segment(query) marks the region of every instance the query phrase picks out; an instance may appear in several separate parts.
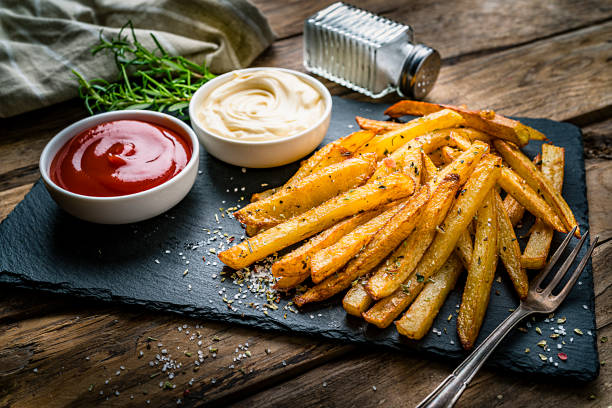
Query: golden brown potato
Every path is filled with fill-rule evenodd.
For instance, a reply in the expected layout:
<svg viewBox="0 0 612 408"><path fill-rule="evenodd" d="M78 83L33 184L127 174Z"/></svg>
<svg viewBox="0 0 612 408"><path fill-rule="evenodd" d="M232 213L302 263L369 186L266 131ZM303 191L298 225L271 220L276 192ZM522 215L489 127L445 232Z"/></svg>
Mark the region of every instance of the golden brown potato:
<svg viewBox="0 0 612 408"><path fill-rule="evenodd" d="M379 301L363 314L364 319L370 323L382 328L388 327L391 323L412 301L420 292L423 286L423 282L430 278L444 263L452 253L459 237L471 222L476 212L481 205L488 193L494 186L500 174L501 159L488 153L477 165L462 191L440 227L441 231L437 233L432 243L424 254L412 275L391 295Z"/></svg>
<svg viewBox="0 0 612 408"><path fill-rule="evenodd" d="M428 155L422 152L422 157L423 169L422 180L425 182L432 182L436 178L438 174L438 170L436 166L433 162Z"/></svg>
<svg viewBox="0 0 612 408"><path fill-rule="evenodd" d="M415 185L419 185L421 176L422 164L422 156L420 148L412 148L404 149L408 144L397 150L391 155L381 160L378 165L374 173L368 182L372 182L393 173L398 171L414 179Z"/></svg>
<svg viewBox="0 0 612 408"><path fill-rule="evenodd" d="M490 293L497 265L498 247L497 241L498 231L496 209L495 191L491 189L477 214L477 224L474 242L474 250L468 273L457 322L457 333L464 349L469 350L473 348L484 318L490 297Z"/></svg>
<svg viewBox="0 0 612 408"><path fill-rule="evenodd" d="M465 121L466 126L471 127L489 134L498 138L507 140L519 146L523 146L527 144L530 139L535 139L542 140L546 137L540 132L517 121L507 118L492 111L471 111L461 107L446 105L441 105L423 102L403 100L393 105L386 110L385 114L393 118L397 118L407 115L412 115L419 116L431 114L439 111L443 109L451 109L461 114Z"/></svg>
<svg viewBox="0 0 612 408"><path fill-rule="evenodd" d="M498 226L498 251L506 270L511 278L514 287L520 299L526 299L528 290L528 278L525 270L521 263L521 254L519 245L509 217L506 211L498 191L494 192Z"/></svg>
<svg viewBox="0 0 612 408"><path fill-rule="evenodd" d="M384 227L379 230L357 257L351 260L343 270L331 276L294 299L295 304L300 307L308 303L324 300L336 294L349 287L354 280L365 275L371 270L405 239L414 228L425 204L430 196L429 186L425 185L404 204L399 212L394 215Z"/></svg>
<svg viewBox="0 0 612 408"><path fill-rule="evenodd" d="M395 173L379 181L356 188L333 198L318 206L304 213L285 222L260 233L254 237L246 240L218 254L219 259L225 264L235 269L241 269L276 252L311 236L354 214L371 210L383 205L411 195L414 191L414 183L412 179L400 173Z"/></svg>
<svg viewBox="0 0 612 408"><path fill-rule="evenodd" d="M511 194L507 194L503 202L505 210L509 217L513 226L515 226L522 220L525 211L525 207L520 204Z"/></svg>
<svg viewBox="0 0 612 408"><path fill-rule="evenodd" d="M530 237L523 254L521 260L523 267L531 269L540 269L545 266L553 236L553 230L538 218L531 230ZM542 147L542 173L556 191L560 193L563 185L564 171L564 149L545 143Z"/></svg>
<svg viewBox="0 0 612 408"><path fill-rule="evenodd" d="M356 228L339 239L336 243L313 254L310 260L310 264L311 276L314 283L318 283L327 277L338 271L363 248L373 238L374 234L384 226L402 207L402 203L398 203L362 225Z"/></svg>
<svg viewBox="0 0 612 408"><path fill-rule="evenodd" d="M283 186L267 190L263 192L255 194L251 197L251 202L255 202L272 195L283 188L290 187L302 179L328 166L342 161L352 156L354 152L374 136L374 132L364 131L358 131L336 140L324 146L307 159L302 162L299 169L296 172Z"/></svg>
<svg viewBox="0 0 612 408"><path fill-rule="evenodd" d="M460 235L455 248L456 253L466 269L468 268L472 258L473 249L473 245L471 236L468 230L466 228Z"/></svg>
<svg viewBox="0 0 612 408"><path fill-rule="evenodd" d="M361 147L356 154L376 153L379 160L392 153L409 141L417 137L436 130L454 127L461 125L464 121L460 115L450 110L443 110L421 118L418 118L406 123L400 128L381 134L377 135Z"/></svg>
<svg viewBox="0 0 612 408"><path fill-rule="evenodd" d="M343 299L343 307L347 313L354 316L361 317L361 314L366 311L372 302L372 299L364 288L364 284L367 280L367 278L363 280L354 281L352 287L348 290Z"/></svg>
<svg viewBox="0 0 612 408"><path fill-rule="evenodd" d="M458 278L463 270L463 265L456 255L451 255L445 263L433 276L425 285L423 289L402 318L396 322L396 327L399 333L411 339L418 340L424 337L430 329L436 316L437 316L449 293L454 287Z"/></svg>
<svg viewBox="0 0 612 408"><path fill-rule="evenodd" d="M314 253L333 244L355 228L373 218L381 212L381 208L352 216L320 233L296 249L285 255L274 263L271 268L271 272L276 278L280 278L276 283L275 288L283 290L289 289L294 287L306 280L310 275L310 259Z"/></svg>
<svg viewBox="0 0 612 408"><path fill-rule="evenodd" d="M361 129L371 131L377 134L384 133L391 130L395 130L403 126L403 123L384 121L375 120L356 116L355 119Z"/></svg>
<svg viewBox="0 0 612 408"><path fill-rule="evenodd" d="M568 231L549 204L541 198L522 178L511 169L504 166L498 182L502 189L512 196L533 215L540 218L556 230L564 233Z"/></svg>
<svg viewBox="0 0 612 408"><path fill-rule="evenodd" d="M566 227L566 232L578 226L577 222L572 212L567 203L560 193L554 189L552 185L531 160L524 155L520 150L511 146L507 143L501 140L496 140L494 143L495 147L509 165L535 190L544 197L545 201L550 205ZM580 232L578 227L575 233L576 237L580 237Z"/></svg>
<svg viewBox="0 0 612 408"><path fill-rule="evenodd" d="M456 193L460 187L460 177L453 173L446 176L438 185L425 207L415 230L394 252L391 256L376 269L366 286L366 290L372 298L377 300L392 294L405 280L409 276L424 253L433 240L436 233L436 228L443 220L454 199Z"/></svg>
<svg viewBox="0 0 612 408"><path fill-rule="evenodd" d="M235 218L243 224L262 230L266 230L308 210L339 194L363 184L368 180L375 170L376 166L376 157L372 154L349 159L329 166L317 172L303 178L291 186L282 189L273 195L261 200L247 205L234 213Z"/></svg>

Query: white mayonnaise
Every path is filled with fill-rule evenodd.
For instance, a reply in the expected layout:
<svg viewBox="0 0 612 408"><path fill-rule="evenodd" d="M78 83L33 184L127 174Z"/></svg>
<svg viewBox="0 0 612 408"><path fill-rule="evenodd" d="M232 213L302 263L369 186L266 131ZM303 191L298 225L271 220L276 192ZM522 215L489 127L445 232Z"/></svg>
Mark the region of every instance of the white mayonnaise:
<svg viewBox="0 0 612 408"><path fill-rule="evenodd" d="M247 141L260 141L273 140L292 136L310 128L323 116L325 108L323 96L313 87L294 74L277 70L258 70L238 73L230 80L211 92L197 111L199 122L209 132L225 138Z"/></svg>

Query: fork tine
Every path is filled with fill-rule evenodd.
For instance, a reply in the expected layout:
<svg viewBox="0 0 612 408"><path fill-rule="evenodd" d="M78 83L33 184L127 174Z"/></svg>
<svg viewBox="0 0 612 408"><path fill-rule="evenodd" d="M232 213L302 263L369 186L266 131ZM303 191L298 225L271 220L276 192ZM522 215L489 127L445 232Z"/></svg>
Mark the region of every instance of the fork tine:
<svg viewBox="0 0 612 408"><path fill-rule="evenodd" d="M547 295L550 294L559 283L565 275L569 269L576 258L586 239L588 235L588 229L583 235L579 242L572 251L545 289L543 289L542 293Z"/></svg>
<svg viewBox="0 0 612 408"><path fill-rule="evenodd" d="M599 236L596 236L590 246L585 255L580 262L577 268L561 291L560 291L558 295L554 296L552 300L558 305L565 299L575 284L581 273L588 261L592 254L592 253L596 246L599 238Z"/></svg>
<svg viewBox="0 0 612 408"><path fill-rule="evenodd" d="M557 250L550 259L549 263L547 265L536 277L533 282L532 287L538 289L540 285L544 279L550 272L552 268L556 263L564 251L576 230L578 227L574 227L566 236L561 244Z"/></svg>

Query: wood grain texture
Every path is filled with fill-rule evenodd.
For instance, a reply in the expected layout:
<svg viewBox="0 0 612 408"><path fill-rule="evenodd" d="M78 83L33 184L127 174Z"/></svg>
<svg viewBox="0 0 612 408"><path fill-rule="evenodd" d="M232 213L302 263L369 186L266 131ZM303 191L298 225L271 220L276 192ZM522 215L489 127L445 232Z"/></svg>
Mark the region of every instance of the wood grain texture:
<svg viewBox="0 0 612 408"><path fill-rule="evenodd" d="M607 20L612 16L612 3L594 0L580 1L565 0L559 1L550 0L534 2L530 0L523 0L508 2L484 2L476 0L436 1L420 0L407 2L402 0L390 0L382 2L375 0L356 0L349 3L356 6L382 15L413 27L417 41L436 48L447 62L513 47L574 30ZM280 7L276 2L264 0L253 1L268 18L279 40L299 36L302 31L304 20L317 11L331 4L330 0L301 1L295 0L286 2L284 7Z"/></svg>
<svg viewBox="0 0 612 408"><path fill-rule="evenodd" d="M198 321L170 315L158 315L136 308L127 309L0 287L0 406L30 407L37 406L143 406L148 399L152 406L175 406L179 397L185 406L320 406L413 406L455 367L451 364L423 359L420 355L367 349L308 338L284 336L203 321L201 346L189 339ZM605 241L596 249L593 259L598 337L611 337L612 303L611 296L612 224L609 216L612 199L612 162L605 160L612 133L611 23L612 1L552 1L481 2L474 0L417 2L363 0L354 4L413 25L419 41L437 48L445 58L441 76L429 99L436 102L465 103L474 108L494 108L502 113L573 121L584 126L587 161L587 181L591 230ZM541 378L527 378L485 370L476 378L459 402L459 407L574 406L601 407L612 405L610 342L600 343L601 377L589 384L552 384ZM38 176L37 161L44 144L61 128L86 115L80 101L74 100L0 122L0 221L22 199ZM312 0L268 1L256 0L280 39L254 63L259 66L280 66L302 70L302 19L332 1ZM169 377L148 363L164 348L183 365L173 380L177 388L164 390L158 384ZM248 342L251 356L238 363L233 361L236 346ZM330 82L325 82L333 93L361 99L366 99ZM198 371L193 371L198 347L206 357ZM211 346L219 349L215 359L209 351ZM389 96L381 102L396 101L397 96ZM146 348L147 337L157 338Z"/></svg>
<svg viewBox="0 0 612 408"><path fill-rule="evenodd" d="M556 120L567 121L593 111L609 108L612 104L612 49L608 40L612 37L612 22L609 22L501 52L473 59L447 67L441 71L439 79L428 99L453 104L465 103L469 107L475 109L491 108L508 115L545 117Z"/></svg>

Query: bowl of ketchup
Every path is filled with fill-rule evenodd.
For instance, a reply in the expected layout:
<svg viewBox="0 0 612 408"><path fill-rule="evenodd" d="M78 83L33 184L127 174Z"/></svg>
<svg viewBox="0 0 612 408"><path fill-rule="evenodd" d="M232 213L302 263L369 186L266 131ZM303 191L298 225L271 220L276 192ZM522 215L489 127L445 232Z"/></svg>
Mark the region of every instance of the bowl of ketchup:
<svg viewBox="0 0 612 408"><path fill-rule="evenodd" d="M193 186L198 172L199 152L199 143L195 134L189 126L170 115L149 111L128 111L111 112L95 115L77 122L63 130L53 137L42 152L39 165L42 177L48 191L59 206L74 216L87 221L104 224L123 224L141 221L158 215L168 210L182 200Z"/></svg>

